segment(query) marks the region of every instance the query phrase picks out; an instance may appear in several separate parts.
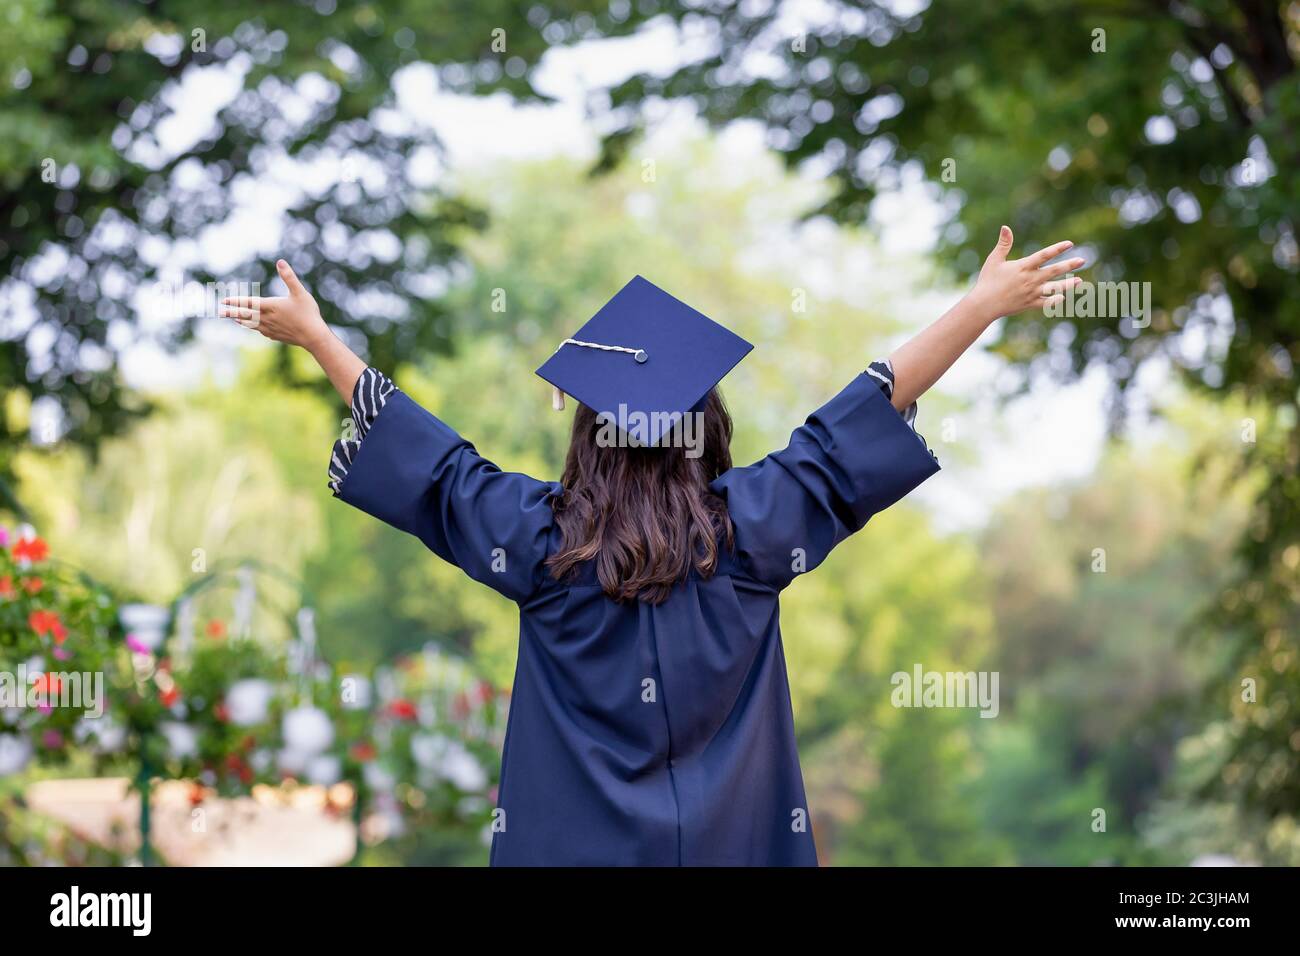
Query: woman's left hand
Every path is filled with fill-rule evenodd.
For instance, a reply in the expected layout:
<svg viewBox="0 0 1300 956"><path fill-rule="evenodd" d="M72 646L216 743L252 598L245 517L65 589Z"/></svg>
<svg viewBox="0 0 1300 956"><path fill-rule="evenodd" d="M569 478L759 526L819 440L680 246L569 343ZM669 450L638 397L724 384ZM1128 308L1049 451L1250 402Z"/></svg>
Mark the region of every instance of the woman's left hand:
<svg viewBox="0 0 1300 956"><path fill-rule="evenodd" d="M1049 261L1072 247L1071 241L1058 242L1022 259L1008 260L1013 241L1012 229L1005 225L1001 228L999 240L985 261L970 297L986 314L990 321L998 317L1014 314L1029 308L1041 308L1064 302L1064 292L1082 282L1082 278L1071 276L1060 278L1084 265L1085 259L1077 257L1048 265Z"/></svg>

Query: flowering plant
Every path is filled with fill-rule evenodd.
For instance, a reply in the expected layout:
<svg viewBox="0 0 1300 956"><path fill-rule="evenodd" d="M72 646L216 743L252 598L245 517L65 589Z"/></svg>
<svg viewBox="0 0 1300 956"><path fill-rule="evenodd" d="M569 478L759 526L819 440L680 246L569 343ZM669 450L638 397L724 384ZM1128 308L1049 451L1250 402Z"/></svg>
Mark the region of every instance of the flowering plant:
<svg viewBox="0 0 1300 956"><path fill-rule="evenodd" d="M209 619L199 635L166 635L174 620L167 609L143 605L118 606L108 591L52 560L46 543L29 531L0 530L0 777L20 772L34 761L44 764L66 761L74 751L90 752L96 767L127 763L144 775L194 780L195 803L212 793L241 796L258 784L297 782L324 785L332 809L360 808L364 835L371 843L403 832L410 823L471 833L486 830L495 799L508 696L479 679L468 663L430 647L372 675L352 673L315 658L314 633L284 646L253 639L244 626L232 637L221 620Z"/></svg>
<svg viewBox="0 0 1300 956"><path fill-rule="evenodd" d="M0 776L16 773L34 758L47 763L65 761L71 750L83 745L102 758L116 754L125 746L130 716L121 705L133 681L130 660L120 641L121 632L112 596L92 582L52 560L46 543L29 531L12 532L0 526Z"/></svg>

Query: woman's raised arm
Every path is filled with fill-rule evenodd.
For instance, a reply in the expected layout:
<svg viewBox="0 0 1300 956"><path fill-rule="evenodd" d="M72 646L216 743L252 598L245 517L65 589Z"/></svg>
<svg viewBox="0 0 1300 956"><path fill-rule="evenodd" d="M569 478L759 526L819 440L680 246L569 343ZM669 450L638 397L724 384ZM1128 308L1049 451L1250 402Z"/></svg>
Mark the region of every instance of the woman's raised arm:
<svg viewBox="0 0 1300 956"><path fill-rule="evenodd" d="M974 288L945 314L890 355L895 377L891 402L899 411L905 410L933 385L998 317L1061 302L1066 290L1083 281L1076 277L1060 278L1084 264L1084 258L1074 258L1047 266L1050 260L1072 247L1071 241L1061 241L1020 260L1008 260L1013 240L1012 229L1003 225L997 244L987 258Z"/></svg>

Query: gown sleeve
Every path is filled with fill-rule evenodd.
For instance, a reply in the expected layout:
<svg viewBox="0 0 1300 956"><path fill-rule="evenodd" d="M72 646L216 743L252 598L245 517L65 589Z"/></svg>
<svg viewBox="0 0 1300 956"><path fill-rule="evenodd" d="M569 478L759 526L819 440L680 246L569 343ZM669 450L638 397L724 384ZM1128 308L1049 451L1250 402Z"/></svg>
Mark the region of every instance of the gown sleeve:
<svg viewBox="0 0 1300 956"><path fill-rule="evenodd" d="M552 516L549 498L558 492L559 486L516 473L505 472L479 455L470 443L399 390L391 388L368 422L339 480L335 494L345 502L421 540L435 554L466 572L469 576L517 602L525 601L541 584ZM331 460L331 474L336 470L337 449Z"/></svg>
<svg viewBox="0 0 1300 956"><path fill-rule="evenodd" d="M836 545L860 529L875 514L887 509L939 470L939 464L922 439L891 403L886 391L892 391L892 367L887 390L869 368L795 430L787 447L750 466L730 469L713 482L713 489L724 498L736 532L736 550L757 581L782 589L798 575L819 565Z"/></svg>

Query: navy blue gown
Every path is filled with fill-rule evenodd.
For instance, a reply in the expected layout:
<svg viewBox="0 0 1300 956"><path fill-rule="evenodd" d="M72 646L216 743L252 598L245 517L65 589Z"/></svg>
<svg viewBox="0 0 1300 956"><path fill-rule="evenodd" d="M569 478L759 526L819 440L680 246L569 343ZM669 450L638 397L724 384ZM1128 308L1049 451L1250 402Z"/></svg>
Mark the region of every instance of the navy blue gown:
<svg viewBox="0 0 1300 956"><path fill-rule="evenodd" d="M434 552L520 607L520 643L499 788L500 825L491 848L492 865L817 865L817 858L799 763L779 622L779 595L796 576L817 567L833 547L939 470L934 457L870 376L860 375L792 434L789 446L750 466L733 468L714 482L735 526L736 546L708 580L693 574L661 604L617 603L604 596L590 566L573 581L554 581L543 562L560 544L550 499L564 492L559 484L497 469L455 431L394 389L361 442L349 449L336 493L348 503L423 541Z"/></svg>

